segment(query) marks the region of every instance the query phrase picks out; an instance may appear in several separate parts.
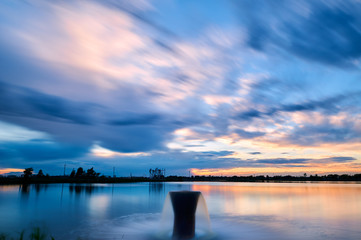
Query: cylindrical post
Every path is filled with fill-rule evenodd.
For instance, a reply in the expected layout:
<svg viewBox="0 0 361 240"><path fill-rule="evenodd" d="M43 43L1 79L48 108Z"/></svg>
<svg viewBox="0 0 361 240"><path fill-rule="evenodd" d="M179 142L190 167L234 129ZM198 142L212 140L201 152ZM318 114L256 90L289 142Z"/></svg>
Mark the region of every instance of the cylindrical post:
<svg viewBox="0 0 361 240"><path fill-rule="evenodd" d="M173 208L174 214L173 238L177 240L184 239L192 239L195 235L195 215L197 207L198 199L200 195L200 192L182 191L178 192L169 192Z"/></svg>

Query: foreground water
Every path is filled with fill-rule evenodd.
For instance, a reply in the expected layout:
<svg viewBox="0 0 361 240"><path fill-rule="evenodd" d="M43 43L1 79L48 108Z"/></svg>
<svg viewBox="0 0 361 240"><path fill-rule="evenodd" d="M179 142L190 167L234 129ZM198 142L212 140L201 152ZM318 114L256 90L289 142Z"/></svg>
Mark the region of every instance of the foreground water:
<svg viewBox="0 0 361 240"><path fill-rule="evenodd" d="M22 185L0 186L0 233L6 233L15 236L23 229L27 230L38 225L47 231L58 240L65 239L151 239L161 227L160 220L164 201L169 191L186 190L201 191L207 204L210 217L212 230L218 239L303 239L338 239L360 239L361 233L361 184L339 183L135 183L131 184L52 184L21 186Z"/></svg>

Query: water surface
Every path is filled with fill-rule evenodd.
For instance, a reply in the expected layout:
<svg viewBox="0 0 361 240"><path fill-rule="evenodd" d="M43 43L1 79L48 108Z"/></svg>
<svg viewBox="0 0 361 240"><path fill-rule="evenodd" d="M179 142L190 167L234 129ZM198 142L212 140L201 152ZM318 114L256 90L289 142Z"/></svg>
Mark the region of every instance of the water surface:
<svg viewBox="0 0 361 240"><path fill-rule="evenodd" d="M160 219L164 201L169 191L186 190L201 191L206 201L211 221L212 230L219 239L349 239L360 239L361 233L361 184L339 183L133 183L129 184L64 184L22 185L0 186L0 233L6 233L14 235L24 229L30 229L35 226L39 226L46 230L57 239L150 239L160 228Z"/></svg>

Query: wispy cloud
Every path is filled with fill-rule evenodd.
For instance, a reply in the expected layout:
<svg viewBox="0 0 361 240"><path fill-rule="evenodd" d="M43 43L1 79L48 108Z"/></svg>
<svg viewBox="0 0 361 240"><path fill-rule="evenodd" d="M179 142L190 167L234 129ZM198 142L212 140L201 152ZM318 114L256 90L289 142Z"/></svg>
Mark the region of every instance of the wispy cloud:
<svg viewBox="0 0 361 240"><path fill-rule="evenodd" d="M357 61L361 56L361 51L358 44L361 38L360 30L356 27L361 21L359 15L360 7L358 3L353 1L346 2L340 1L335 1L332 3L308 1L300 1L296 4L291 4L288 2L277 3L273 2L264 3L263 1L252 2L253 7L247 2L237 2L236 4L240 13L240 21L247 23L248 37L247 42L251 48L261 51L266 51L273 46L275 46L285 50L292 54L305 59L341 67L358 67Z"/></svg>

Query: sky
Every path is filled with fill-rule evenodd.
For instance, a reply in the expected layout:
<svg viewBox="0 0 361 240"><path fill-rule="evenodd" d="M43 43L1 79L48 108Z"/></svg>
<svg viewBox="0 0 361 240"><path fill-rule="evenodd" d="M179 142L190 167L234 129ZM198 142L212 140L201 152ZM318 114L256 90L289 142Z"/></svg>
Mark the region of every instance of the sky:
<svg viewBox="0 0 361 240"><path fill-rule="evenodd" d="M117 176L147 176L150 168L165 168L167 175L257 175L350 174L361 173L361 2L357 0L341 1L296 1L158 0L123 1L119 0L57 1L27 0L23 1L1 0L0 5L0 174L11 174L30 167L52 175L60 175L73 169L94 167L95 171L111 176L114 168Z"/></svg>

